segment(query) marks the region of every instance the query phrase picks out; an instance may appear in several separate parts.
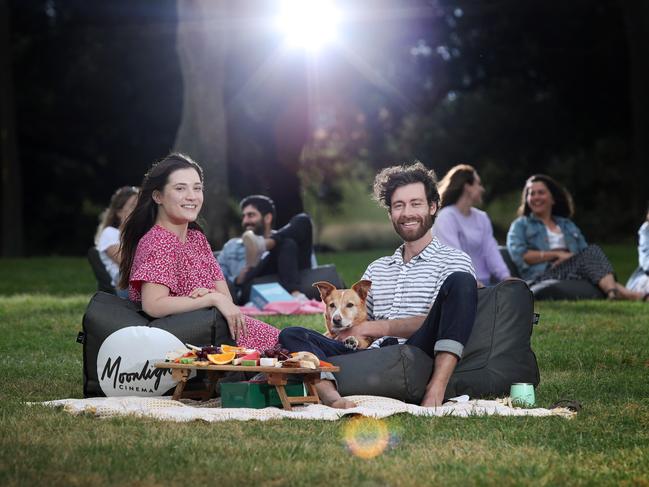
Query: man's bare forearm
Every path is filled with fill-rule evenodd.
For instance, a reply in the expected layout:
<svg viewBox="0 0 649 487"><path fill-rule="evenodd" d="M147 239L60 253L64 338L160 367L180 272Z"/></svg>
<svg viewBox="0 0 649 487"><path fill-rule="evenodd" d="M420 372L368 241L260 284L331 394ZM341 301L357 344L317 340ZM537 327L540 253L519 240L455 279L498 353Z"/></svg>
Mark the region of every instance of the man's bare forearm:
<svg viewBox="0 0 649 487"><path fill-rule="evenodd" d="M371 321L372 331L372 335L377 337L384 336L394 336L404 338L408 338L414 334L421 326L427 316L421 315L423 316L415 316L406 318L386 320L381 320Z"/></svg>

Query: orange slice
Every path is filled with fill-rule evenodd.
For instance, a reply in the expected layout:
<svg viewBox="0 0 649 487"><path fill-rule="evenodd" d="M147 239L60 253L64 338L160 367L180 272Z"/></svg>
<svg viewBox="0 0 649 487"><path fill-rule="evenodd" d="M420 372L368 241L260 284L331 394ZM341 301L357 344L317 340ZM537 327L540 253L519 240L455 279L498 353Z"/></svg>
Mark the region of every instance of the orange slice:
<svg viewBox="0 0 649 487"><path fill-rule="evenodd" d="M241 347L224 344L220 346L222 353L230 353L232 352L236 354L236 353L240 353L245 351L246 349L243 347Z"/></svg>
<svg viewBox="0 0 649 487"><path fill-rule="evenodd" d="M219 365L225 365L231 363L236 356L235 352L227 352L229 353L213 354L208 354L207 359L214 364Z"/></svg>

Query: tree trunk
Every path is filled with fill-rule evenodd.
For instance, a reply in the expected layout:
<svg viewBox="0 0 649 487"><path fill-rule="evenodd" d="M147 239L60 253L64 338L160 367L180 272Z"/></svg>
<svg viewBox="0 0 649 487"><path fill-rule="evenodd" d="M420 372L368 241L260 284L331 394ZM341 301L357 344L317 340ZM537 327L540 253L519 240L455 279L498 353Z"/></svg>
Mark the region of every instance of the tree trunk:
<svg viewBox="0 0 649 487"><path fill-rule="evenodd" d="M1 231L2 249L2 256L9 257L21 256L23 252L23 213L22 182L20 164L17 150L13 94L11 43L9 18L10 14L8 0L0 0L0 149L1 165L2 223Z"/></svg>
<svg viewBox="0 0 649 487"><path fill-rule="evenodd" d="M177 0L178 13L177 46L184 86L182 115L173 150L185 153L200 163L204 170L205 199L202 214L205 224L206 235L215 248L220 248L227 236L227 221L229 193L226 155L227 151L226 117L224 99L226 44L226 32L227 2L208 0Z"/></svg>
<svg viewBox="0 0 649 487"><path fill-rule="evenodd" d="M633 166L628 173L633 175L631 179L633 186L633 206L638 218L643 216L649 196L646 183L649 179L649 94L646 90L649 86L649 2L633 0L622 0L624 10L629 50L629 60L630 96L633 138Z"/></svg>

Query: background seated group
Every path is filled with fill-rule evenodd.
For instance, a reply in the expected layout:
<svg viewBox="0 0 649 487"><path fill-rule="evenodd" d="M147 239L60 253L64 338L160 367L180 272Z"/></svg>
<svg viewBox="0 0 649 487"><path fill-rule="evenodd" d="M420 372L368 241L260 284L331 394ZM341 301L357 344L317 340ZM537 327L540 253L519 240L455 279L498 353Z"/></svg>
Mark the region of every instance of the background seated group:
<svg viewBox="0 0 649 487"><path fill-rule="evenodd" d="M649 263L649 246L649 224L641 226L639 252L640 266L626 287L616 281L612 265L598 245L588 245L581 231L570 218L574 215L573 201L568 191L551 177L544 175L532 175L526 182L523 190L517 219L512 222L507 237L507 249L519 275L531 285L545 281L585 280L596 286L610 299L649 300L646 273ZM486 213L473 207L481 203L484 190L481 179L473 167L465 164L453 167L440 182L441 208L432 232L442 243L462 250L470 256L479 282L487 286L510 278L510 272L499 251L490 220ZM643 252L648 256L643 260Z"/></svg>
<svg viewBox="0 0 649 487"><path fill-rule="evenodd" d="M581 231L571 219L574 213L573 200L568 191L551 177L540 174L529 177L523 189L517 218L512 222L507 237L507 251L516 270L510 271L499 250L488 214L474 207L481 204L485 189L478 173L471 165L462 164L451 168L439 183L440 209L431 232L441 243L462 250L471 257L478 282L482 285L494 285L517 274L531 285L543 282L585 280L597 287L610 299L649 300L649 215L639 231L639 266L625 286L617 282L611 263L598 245L588 245ZM295 297L301 298L299 272L313 265L313 229L310 217L304 213L297 214L283 228L273 230L276 214L274 202L265 195L251 195L240 201L243 235L229 240L218 254L218 261L233 300L237 305L249 302L252 283L258 277L276 274L279 283ZM119 252L120 226L135 206L138 191L137 187L122 187L116 191L102 217L95 240L96 248L115 286L119 281ZM129 292L116 286L118 295L126 297Z"/></svg>

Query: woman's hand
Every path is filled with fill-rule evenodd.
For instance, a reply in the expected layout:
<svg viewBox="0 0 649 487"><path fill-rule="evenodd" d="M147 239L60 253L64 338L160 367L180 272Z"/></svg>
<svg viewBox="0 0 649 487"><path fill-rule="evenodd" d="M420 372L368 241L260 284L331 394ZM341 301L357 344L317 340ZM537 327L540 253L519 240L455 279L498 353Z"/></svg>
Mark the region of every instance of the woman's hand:
<svg viewBox="0 0 649 487"><path fill-rule="evenodd" d="M552 252L554 257L551 267L555 267L562 263L563 262L571 258L574 254L568 251L562 250L557 250Z"/></svg>
<svg viewBox="0 0 649 487"><path fill-rule="evenodd" d="M205 288L200 287L193 290L189 295L189 297L194 298L199 298L206 295L207 294L216 292L216 290L215 289L211 289Z"/></svg>
<svg viewBox="0 0 649 487"><path fill-rule="evenodd" d="M116 263L119 265L121 262L121 256L119 250L119 244L114 244L105 249L105 251L106 255Z"/></svg>
<svg viewBox="0 0 649 487"><path fill-rule="evenodd" d="M225 296L221 293L213 293L216 298L215 306L225 318L229 328L231 337L235 340L241 337L245 337L247 332L246 327L246 321L245 317L237 305L234 304L229 297Z"/></svg>

